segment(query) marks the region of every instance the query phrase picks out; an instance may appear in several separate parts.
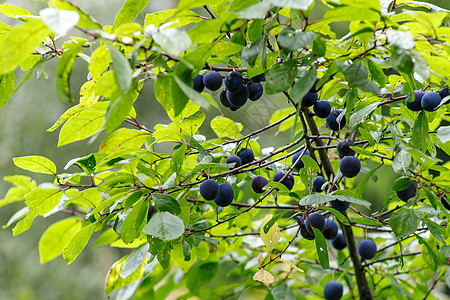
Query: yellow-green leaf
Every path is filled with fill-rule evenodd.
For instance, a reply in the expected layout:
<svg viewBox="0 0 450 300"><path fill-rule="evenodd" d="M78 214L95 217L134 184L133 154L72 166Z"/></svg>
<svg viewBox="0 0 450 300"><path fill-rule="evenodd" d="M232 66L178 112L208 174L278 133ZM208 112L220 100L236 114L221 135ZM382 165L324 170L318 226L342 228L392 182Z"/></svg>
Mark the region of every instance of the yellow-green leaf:
<svg viewBox="0 0 450 300"><path fill-rule="evenodd" d="M1 13L8 17L13 18L17 18L21 16L28 16L32 15L30 12L25 9L22 8L14 5L8 4L0 4L0 13Z"/></svg>
<svg viewBox="0 0 450 300"><path fill-rule="evenodd" d="M84 249L93 233L96 225L95 223L92 223L78 231L72 238L68 244L63 251L63 256L67 263L71 264L82 251Z"/></svg>
<svg viewBox="0 0 450 300"><path fill-rule="evenodd" d="M0 45L0 74L5 74L14 71L17 66L24 60L25 60L30 53L40 44L51 31L40 19L32 19L23 24L19 25L7 33Z"/></svg>
<svg viewBox="0 0 450 300"><path fill-rule="evenodd" d="M128 256L128 255L123 257L112 266L109 271L107 276L106 283L106 293L108 298L113 291L129 284L133 282L142 277L144 270L146 260L144 259L141 265L130 275L125 278L120 277L120 273Z"/></svg>
<svg viewBox="0 0 450 300"><path fill-rule="evenodd" d="M20 168L33 172L37 173L52 174L56 174L56 167L54 163L49 159L45 157L39 156L25 156L21 157L18 157L13 159L15 165Z"/></svg>
<svg viewBox="0 0 450 300"><path fill-rule="evenodd" d="M149 1L150 0L127 0L123 5L119 12L118 13L115 19L113 27L113 30L117 28L119 25L132 22L146 6Z"/></svg>
<svg viewBox="0 0 450 300"><path fill-rule="evenodd" d="M26 195L26 203L29 208L34 211L39 215L44 215L50 211L59 203L63 193L61 190L53 188L44 189L42 188L36 188Z"/></svg>
<svg viewBox="0 0 450 300"><path fill-rule="evenodd" d="M263 269L261 269L255 273L253 277L254 280L259 281L264 284L267 285L268 285L274 282L274 278L272 274L269 272Z"/></svg>
<svg viewBox="0 0 450 300"><path fill-rule="evenodd" d="M116 131L103 140L102 144L100 146L99 153L110 153L116 150L123 148L139 148L145 141L150 135L148 132L138 130L134 130L125 128L121 128Z"/></svg>
<svg viewBox="0 0 450 300"><path fill-rule="evenodd" d="M74 100L71 96L70 91L70 83L69 79L77 56L81 49L83 45L82 43L76 43L67 51L63 54L58 65L57 78L57 89L56 87L57 94L60 99L65 101L74 102Z"/></svg>
<svg viewBox="0 0 450 300"><path fill-rule="evenodd" d="M271 220L273 216L270 214L263 219L261 226L260 233L261 238L268 249L270 253L271 252L281 237L281 233L277 223L276 221L266 234L264 231L264 226Z"/></svg>
<svg viewBox="0 0 450 300"><path fill-rule="evenodd" d="M13 72L2 75L0 75L0 108L4 106L8 101L14 92L15 82L15 76L14 72Z"/></svg>
<svg viewBox="0 0 450 300"><path fill-rule="evenodd" d="M39 242L39 249L40 259L41 265L53 259L62 254L64 248L70 241L75 234L80 230L82 225L78 218L72 218L64 219L51 225L46 230L43 234Z"/></svg>
<svg viewBox="0 0 450 300"><path fill-rule="evenodd" d="M59 137L58 146L66 145L73 142L78 141L91 136L98 132L104 122L107 102L98 102L88 108L71 115L61 129Z"/></svg>

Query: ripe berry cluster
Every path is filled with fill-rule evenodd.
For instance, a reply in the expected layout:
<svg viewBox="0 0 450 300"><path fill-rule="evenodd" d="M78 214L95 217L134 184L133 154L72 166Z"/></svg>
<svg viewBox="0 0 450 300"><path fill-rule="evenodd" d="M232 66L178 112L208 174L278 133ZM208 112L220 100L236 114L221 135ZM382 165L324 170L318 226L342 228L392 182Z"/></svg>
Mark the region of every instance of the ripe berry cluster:
<svg viewBox="0 0 450 300"><path fill-rule="evenodd" d="M411 102L406 102L406 107L412 111L419 111L423 110L431 112L436 110L440 104L443 98L450 96L450 92L448 87L444 87L438 92L431 91L426 93L422 91L418 90L414 90L414 100Z"/></svg>
<svg viewBox="0 0 450 300"><path fill-rule="evenodd" d="M260 83L265 77L263 73L252 78L244 85L244 79L241 73L234 71L230 71L225 77L225 88L220 93L220 100L223 105L233 111L235 111L244 105L248 99L252 101L256 101L262 97L264 90L262 84ZM215 91L221 88L223 80L222 75L216 71L210 71L203 76L198 74L193 80L194 89L201 93L205 87L213 91Z"/></svg>

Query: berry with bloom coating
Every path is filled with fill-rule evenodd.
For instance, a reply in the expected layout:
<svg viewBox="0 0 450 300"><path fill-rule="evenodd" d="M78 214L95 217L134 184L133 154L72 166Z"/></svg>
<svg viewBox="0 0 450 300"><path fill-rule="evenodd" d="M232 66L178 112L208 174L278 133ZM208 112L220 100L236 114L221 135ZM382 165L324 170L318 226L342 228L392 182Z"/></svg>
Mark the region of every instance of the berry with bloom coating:
<svg viewBox="0 0 450 300"><path fill-rule="evenodd" d="M222 80L222 75L218 72L214 71L210 71L203 76L203 83L205 87L213 91L215 91L219 89L221 87L223 79Z"/></svg>
<svg viewBox="0 0 450 300"><path fill-rule="evenodd" d="M263 94L263 86L259 83L255 83L250 81L250 82L247 83L248 93L248 99L252 101L255 101L261 98Z"/></svg>
<svg viewBox="0 0 450 300"><path fill-rule="evenodd" d="M409 110L414 111L418 111L422 110L421 101L422 97L426 94L424 92L419 90L415 90L414 93L414 101L410 102L406 102L406 105Z"/></svg>
<svg viewBox="0 0 450 300"><path fill-rule="evenodd" d="M310 107L314 105L317 102L318 98L318 94L316 93L308 93L303 97L301 105L305 107Z"/></svg>
<svg viewBox="0 0 450 300"><path fill-rule="evenodd" d="M292 174L290 172L288 176L281 181L280 181L284 176L287 173L283 171L279 171L274 175L273 180L273 181L282 183L282 184L286 186L287 189L292 190L292 189L294 185L294 178Z"/></svg>
<svg viewBox="0 0 450 300"><path fill-rule="evenodd" d="M342 117L341 121L338 123L337 119L339 115L340 115L342 111L340 110L332 110L329 115L325 120L326 124L331 130L336 131L342 130L346 123L346 119L345 115L343 116Z"/></svg>
<svg viewBox="0 0 450 300"><path fill-rule="evenodd" d="M248 88L245 86L243 86L240 90L234 93L227 89L226 94L226 96L229 102L232 106L239 107L243 106L247 101L248 97Z"/></svg>
<svg viewBox="0 0 450 300"><path fill-rule="evenodd" d="M337 200L332 200L334 201L330 201L331 206L335 209L341 212L346 211L350 205L350 202Z"/></svg>
<svg viewBox="0 0 450 300"><path fill-rule="evenodd" d="M316 176L313 182L312 188L314 191L319 193L322 192L322 186L328 181L322 176Z"/></svg>
<svg viewBox="0 0 450 300"><path fill-rule="evenodd" d="M237 154L241 159L243 165L244 165L253 161L254 159L254 155L252 150L248 148L242 148Z"/></svg>
<svg viewBox="0 0 450 300"><path fill-rule="evenodd" d="M353 156L357 153L352 149L349 147L355 145L353 141L349 139L346 139L341 141L337 144L337 148L338 154L340 154L342 156Z"/></svg>
<svg viewBox="0 0 450 300"><path fill-rule="evenodd" d="M326 100L320 100L316 102L313 107L314 113L320 118L326 118L330 115L331 109L331 104Z"/></svg>
<svg viewBox="0 0 450 300"><path fill-rule="evenodd" d="M243 86L243 80L242 76L239 72L231 71L225 77L225 85L227 89L228 90L233 93L235 93L239 91Z"/></svg>
<svg viewBox="0 0 450 300"><path fill-rule="evenodd" d="M268 180L264 177L259 175L252 179L251 184L252 190L256 193L260 194L264 192L265 192L264 187L268 184Z"/></svg>
<svg viewBox="0 0 450 300"><path fill-rule="evenodd" d="M324 294L324 298L327 300L340 300L343 294L343 286L340 282L332 280L325 284L323 292Z"/></svg>
<svg viewBox="0 0 450 300"><path fill-rule="evenodd" d="M225 163L230 164L234 163L235 164L233 168L237 168L241 166L242 164L241 158L239 156L235 155L231 155L227 157Z"/></svg>
<svg viewBox="0 0 450 300"><path fill-rule="evenodd" d="M206 200L212 200L217 197L219 186L219 184L215 181L211 179L208 179L201 183L200 188L200 193L202 197Z"/></svg>
<svg viewBox="0 0 450 300"><path fill-rule="evenodd" d="M432 111L436 110L436 109L439 105L442 99L440 95L438 93L434 92L428 92L422 97L421 102L421 106L423 110L431 112Z"/></svg>
<svg viewBox="0 0 450 300"><path fill-rule="evenodd" d="M299 151L293 155L291 160L292 162L292 164L294 164L303 152L303 150L301 150ZM300 169L304 168L304 164L301 159L295 164L294 168L299 169ZM303 156L307 155L309 156L310 154L308 150L306 150Z"/></svg>
<svg viewBox="0 0 450 300"><path fill-rule="evenodd" d="M360 256L365 259L370 259L374 257L376 255L377 251L377 246L375 242L371 240L369 240L365 239L367 240L362 240L358 243L357 248L357 250Z"/></svg>
<svg viewBox="0 0 450 300"><path fill-rule="evenodd" d="M325 219L325 224L323 229L322 232L325 238L330 240L336 237L338 233L338 226L336 222L334 220L330 219Z"/></svg>
<svg viewBox="0 0 450 300"><path fill-rule="evenodd" d="M305 225L307 230L311 233L314 233L314 230L311 228L313 227L318 229L321 231L322 231L325 225L325 220L323 216L319 213L316 212L314 213L309 214L305 221Z"/></svg>
<svg viewBox="0 0 450 300"><path fill-rule="evenodd" d="M361 168L361 164L358 158L353 156L344 156L340 162L339 167L339 168L341 172L345 177L352 178L356 176L360 172Z"/></svg>
<svg viewBox="0 0 450 300"><path fill-rule="evenodd" d="M221 183L223 184L219 184L218 193L216 198L214 198L214 201L218 206L225 207L231 204L233 200L234 196L234 192L231 186L227 183Z"/></svg>
<svg viewBox="0 0 450 300"><path fill-rule="evenodd" d="M413 198L416 194L417 187L416 186L414 183L411 183L409 187L403 190L399 191L397 191L397 195L402 201L406 202L411 198Z"/></svg>
<svg viewBox="0 0 450 300"><path fill-rule="evenodd" d="M347 244L344 237L342 233L338 233L335 238L331 240L331 243L334 248L338 250L343 250L347 245Z"/></svg>
<svg viewBox="0 0 450 300"><path fill-rule="evenodd" d="M193 78L193 88L200 93L204 90L203 76L201 75L197 75L197 76Z"/></svg>

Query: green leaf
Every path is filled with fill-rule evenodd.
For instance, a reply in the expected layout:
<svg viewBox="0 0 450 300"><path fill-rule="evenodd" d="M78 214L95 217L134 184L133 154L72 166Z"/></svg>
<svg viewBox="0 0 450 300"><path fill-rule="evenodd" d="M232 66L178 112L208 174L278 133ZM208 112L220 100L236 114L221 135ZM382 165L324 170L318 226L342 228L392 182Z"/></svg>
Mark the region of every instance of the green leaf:
<svg viewBox="0 0 450 300"><path fill-rule="evenodd" d="M178 202L173 198L169 195L165 194L152 193L152 200L154 201L157 208L162 211L166 211L171 213L177 215L181 213L181 208Z"/></svg>
<svg viewBox="0 0 450 300"><path fill-rule="evenodd" d="M274 300L295 300L296 298L291 288L286 285L287 284L280 284L272 289L271 291L272 297L273 295Z"/></svg>
<svg viewBox="0 0 450 300"><path fill-rule="evenodd" d="M270 229L280 217L282 217L286 212L280 212L274 216L265 224L263 228L264 232L265 233L267 234Z"/></svg>
<svg viewBox="0 0 450 300"><path fill-rule="evenodd" d="M281 233L277 222L273 222L275 223L268 229L267 234L264 229L267 223L271 220L273 216L269 214L264 217L264 218L262 222L260 232L260 236L262 240L271 253L275 246L277 244L281 237Z"/></svg>
<svg viewBox="0 0 450 300"><path fill-rule="evenodd" d="M286 8L296 9L303 10L307 10L309 7L313 2L313 0L268 0L267 2L271 3L274 6Z"/></svg>
<svg viewBox="0 0 450 300"><path fill-rule="evenodd" d="M19 221L13 229L13 236L16 236L24 232L30 228L34 219L37 215L36 211L30 209L23 219Z"/></svg>
<svg viewBox="0 0 450 300"><path fill-rule="evenodd" d="M15 76L14 72L10 72L12 73L8 73L1 75L0 76L0 108L4 106L8 101L14 92L15 82Z"/></svg>
<svg viewBox="0 0 450 300"><path fill-rule="evenodd" d="M148 4L149 0L127 0L123 5L122 7L116 16L113 27L113 32L120 24L130 23L133 21L146 6Z"/></svg>
<svg viewBox="0 0 450 300"><path fill-rule="evenodd" d="M3 75L12 72L21 62L25 60L27 56L33 52L33 51L48 34L50 34L50 30L40 19L32 19L14 28L6 34L0 45L0 75Z"/></svg>
<svg viewBox="0 0 450 300"><path fill-rule="evenodd" d="M136 271L146 260L146 258L148 254L149 247L149 243L145 243L132 252L130 254L126 259L123 264L122 268L120 271L119 275L122 279L126 278Z"/></svg>
<svg viewBox="0 0 450 300"><path fill-rule="evenodd" d="M227 137L232 139L239 138L242 136L240 133L244 127L240 124L238 124L234 121L228 118L219 116L214 118L211 122L211 128L216 134L219 138L227 138Z"/></svg>
<svg viewBox="0 0 450 300"><path fill-rule="evenodd" d="M248 48L244 48L242 51L241 59L247 61L250 66L254 66L257 58L259 55L264 46L266 41L265 36L261 36Z"/></svg>
<svg viewBox="0 0 450 300"><path fill-rule="evenodd" d="M362 123L367 119L371 117L370 116L377 108L379 104L380 103L373 103L363 107L363 108L356 112L352 114L351 115L349 122L349 127L352 132L356 129L356 126Z"/></svg>
<svg viewBox="0 0 450 300"><path fill-rule="evenodd" d="M407 298L408 299L412 299L411 295L408 292L397 280L394 276L390 274L386 274L386 276L393 286L396 289L399 294Z"/></svg>
<svg viewBox="0 0 450 300"><path fill-rule="evenodd" d="M93 233L97 223L93 223L84 227L77 232L72 238L68 244L63 251L63 257L67 262L70 265L83 250L86 246L89 240Z"/></svg>
<svg viewBox="0 0 450 300"><path fill-rule="evenodd" d="M163 30L150 32L153 38L154 38L155 42L159 44L169 55L177 57L190 48L192 43L191 38L188 33L183 30L176 28L168 28Z"/></svg>
<svg viewBox="0 0 450 300"><path fill-rule="evenodd" d="M326 195L318 194L312 194L305 197L300 200L299 204L305 206L317 204L321 204L327 202L335 200L345 201L361 205L370 208L371 204L370 202L352 197L343 195L340 195L337 193L333 194Z"/></svg>
<svg viewBox="0 0 450 300"><path fill-rule="evenodd" d="M98 102L93 105L71 115L61 129L59 136L58 147L64 145L77 141L84 139L93 135L98 132L104 122L106 109L109 102Z"/></svg>
<svg viewBox="0 0 450 300"><path fill-rule="evenodd" d="M70 10L62 10L55 8L45 8L39 12L43 22L57 35L65 35L73 28L77 25L80 19L80 15L76 11Z"/></svg>
<svg viewBox="0 0 450 300"><path fill-rule="evenodd" d="M136 203L125 219L122 224L121 235L122 240L126 243L130 243L136 239L141 235L142 230L146 223L147 214L148 210L148 206L149 206L147 201L141 201Z"/></svg>
<svg viewBox="0 0 450 300"><path fill-rule="evenodd" d="M345 216L339 211L331 207L322 207L319 209L327 210L331 212L337 219L340 223L345 224L343 225L351 226L351 225L347 217Z"/></svg>
<svg viewBox="0 0 450 300"><path fill-rule="evenodd" d="M116 48L110 43L105 43L109 50L112 62L112 68L114 72L114 79L122 94L127 94L132 82L132 71L129 63L126 57Z"/></svg>
<svg viewBox="0 0 450 300"><path fill-rule="evenodd" d="M420 220L417 214L414 210L410 209L402 208L402 209L392 214L389 220L390 225L394 233L399 237L403 237L407 236L412 233L416 230L419 224Z"/></svg>
<svg viewBox="0 0 450 300"><path fill-rule="evenodd" d="M165 21L171 20L175 22L174 26L180 27L188 24L201 22L202 20L199 15L194 12L190 11L186 11L179 15L176 15L176 9L166 9L168 10L163 10L151 13L146 14L144 22L144 28L149 25L155 25L155 27L159 27ZM166 25L170 25L167 22Z"/></svg>
<svg viewBox="0 0 450 300"><path fill-rule="evenodd" d="M424 219L421 220L427 225L427 227L432 235L444 245L446 245L446 243L443 237L444 236L446 236L446 231L441 226L430 220Z"/></svg>
<svg viewBox="0 0 450 300"><path fill-rule="evenodd" d="M290 94L292 99L293 99L294 103L299 103L303 98L309 91L314 84L316 79L317 73L316 69L311 67L308 71L304 72L303 72L302 76L297 77L297 80L293 86Z"/></svg>
<svg viewBox="0 0 450 300"><path fill-rule="evenodd" d="M277 40L279 45L283 48L290 50L297 50L305 47L313 43L316 35L314 32L310 31L305 32L303 31L297 31L293 28L287 27L282 30L278 35Z"/></svg>
<svg viewBox="0 0 450 300"><path fill-rule="evenodd" d="M376 82L382 87L385 85L386 81L386 77L384 73L382 68L377 64L371 60L369 59L367 60L366 60L368 67L368 69L374 81Z"/></svg>
<svg viewBox="0 0 450 300"><path fill-rule="evenodd" d="M124 128L120 128L111 134L103 140L101 144L99 149L99 153L111 153L119 149L139 149L145 141L150 135L147 131L137 130Z"/></svg>
<svg viewBox="0 0 450 300"><path fill-rule="evenodd" d="M156 212L152 217L145 227L144 226L143 232L149 235L159 238L164 241L173 240L178 238L183 235L185 229L183 221L179 218L170 213L166 212Z"/></svg>
<svg viewBox="0 0 450 300"><path fill-rule="evenodd" d="M394 158L392 165L393 169L396 173L400 173L407 174L410 166L412 157L411 156L406 150L401 150Z"/></svg>
<svg viewBox="0 0 450 300"><path fill-rule="evenodd" d="M41 265L53 259L62 254L64 249L70 241L75 234L81 229L81 223L79 218L68 218L57 222L48 227L41 237L39 241L39 251Z"/></svg>
<svg viewBox="0 0 450 300"><path fill-rule="evenodd" d="M359 224L373 226L383 226L383 223L369 219L362 217L358 217L353 220L354 222Z"/></svg>
<svg viewBox="0 0 450 300"><path fill-rule="evenodd" d="M317 56L324 56L326 53L326 44L323 40L319 34L317 34L314 40L313 45L313 54Z"/></svg>
<svg viewBox="0 0 450 300"><path fill-rule="evenodd" d="M44 189L40 188L36 188L26 195L26 203L30 210L35 212L40 215L44 215L50 211L59 203L63 193L61 190L53 188Z"/></svg>
<svg viewBox="0 0 450 300"><path fill-rule="evenodd" d="M55 164L49 159L45 157L39 156L24 156L22 157L18 157L13 159L15 165L20 168L36 173L51 174L55 175L57 170Z"/></svg>
<svg viewBox="0 0 450 300"><path fill-rule="evenodd" d="M133 104L137 97L138 97L138 93L133 90L129 90L127 94L122 94L117 98L110 101L110 105L108 107L105 119L105 132L109 133L113 132L116 128L120 126L126 118L131 113Z"/></svg>
<svg viewBox="0 0 450 300"><path fill-rule="evenodd" d="M323 269L328 269L329 267L329 260L327 247L325 239L321 231L317 228L313 228L315 237L315 242L317 253L319 260L320 263Z"/></svg>
<svg viewBox="0 0 450 300"><path fill-rule="evenodd" d="M58 97L63 100L71 102L74 102L74 100L71 96L70 91L70 83L69 79L77 56L81 49L83 45L81 43L77 43L72 46L63 54L58 65L57 76L56 89Z"/></svg>
<svg viewBox="0 0 450 300"><path fill-rule="evenodd" d="M411 182L413 182L410 178L404 177L402 178L400 178L395 181L392 188L395 191L400 191L404 190L410 186Z"/></svg>
<svg viewBox="0 0 450 300"><path fill-rule="evenodd" d="M367 173L366 173L361 181L360 181L355 189L354 197L358 198L362 198L363 197L363 193L366 187L369 180L372 176L382 165L380 165L372 169Z"/></svg>
<svg viewBox="0 0 450 300"><path fill-rule="evenodd" d="M450 141L450 126L440 126L437 130L437 137L442 143L446 143Z"/></svg>
<svg viewBox="0 0 450 300"><path fill-rule="evenodd" d="M159 250L157 254L157 257L158 261L163 268L163 269L167 269L170 267L170 263L172 256L172 247L171 243L167 242L164 242Z"/></svg>
<svg viewBox="0 0 450 300"><path fill-rule="evenodd" d="M102 196L99 191L95 188L89 188L91 189L86 189L75 194L67 200L66 201L66 205L70 204L81 205L79 206L84 206L87 208L92 207L96 207L100 204L102 197Z"/></svg>
<svg viewBox="0 0 450 300"><path fill-rule="evenodd" d="M175 117L179 115L182 112L188 101L188 98L185 94L181 89L176 81L173 76L158 76L155 81L155 94L156 98L166 111L172 112Z"/></svg>
<svg viewBox="0 0 450 300"><path fill-rule="evenodd" d="M12 18L16 18L16 19L23 16L31 16L32 14L28 11L25 9L18 6L13 5L9 4L0 4L0 13L1 13L8 17Z"/></svg>
<svg viewBox="0 0 450 300"><path fill-rule="evenodd" d="M194 265L188 273L187 278L186 285L190 292L195 295L198 295L200 288L213 280L219 269L219 264L216 262L203 262L199 261L196 265Z"/></svg>
<svg viewBox="0 0 450 300"><path fill-rule="evenodd" d="M136 271L135 271L130 275L125 278L125 279L120 276L120 273L128 256L124 256L111 267L108 273L106 280L106 292L108 299L112 291L128 285L136 281L142 277L144 272L145 264L145 259L143 262Z"/></svg>
<svg viewBox="0 0 450 300"><path fill-rule="evenodd" d="M359 88L364 91L373 93L376 95L380 95L380 89L378 85L368 79L368 70L366 66L361 62L357 61L351 64L347 63L345 64L341 64L337 61L335 62L339 69L345 76L346 80L351 84Z"/></svg>
<svg viewBox="0 0 450 300"><path fill-rule="evenodd" d="M429 139L428 126L428 122L426 114L424 111L421 111L418 116L413 126L411 135L411 139L410 141L413 146L423 152L427 151L427 147Z"/></svg>
<svg viewBox="0 0 450 300"><path fill-rule="evenodd" d="M297 65L296 60L289 60L285 62L276 65L267 72L266 77L266 84L265 86L267 94L275 94L287 90L292 84L297 74Z"/></svg>

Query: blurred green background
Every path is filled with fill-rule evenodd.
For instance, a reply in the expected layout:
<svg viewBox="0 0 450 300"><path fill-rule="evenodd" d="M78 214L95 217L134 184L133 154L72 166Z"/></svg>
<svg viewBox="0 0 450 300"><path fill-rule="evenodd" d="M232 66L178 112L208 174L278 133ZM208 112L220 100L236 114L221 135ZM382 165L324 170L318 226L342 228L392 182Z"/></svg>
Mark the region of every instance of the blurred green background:
<svg viewBox="0 0 450 300"><path fill-rule="evenodd" d="M104 280L109 267L127 251L102 246L92 247L88 246L72 265L68 266L61 257L43 265L39 264L38 241L47 226L64 216L56 215L47 219L37 218L29 231L13 238L10 228L0 231L0 299L21 299L25 300L44 299L107 299L104 290ZM85 140L57 148L58 131L51 133L46 131L71 104L59 102L55 92L57 60L51 60L46 65L48 79L36 79L35 73L31 78L11 99L0 111L0 175L21 174L32 176L40 183L51 179L45 176L36 176L16 168L11 161L13 157L28 155L41 155L51 158L61 171L69 159L87 155L98 150L98 141L87 145ZM235 113L223 109L224 115L239 121L244 125L244 134L267 124L273 112L277 109L287 107L286 101L282 98L264 96L258 105L249 105ZM159 123L168 123L166 114L154 97L152 83L148 80L135 106L139 121L150 128ZM125 0L76 0L72 1L91 14L104 25L113 23L115 15ZM390 191L394 176L388 166L384 171L378 172L378 182L368 185L367 195L372 195L367 200L379 203ZM85 82L88 73L86 61L79 59L71 76L71 87L76 100L81 84ZM273 130L260 136L261 148L285 144L290 138L290 131L278 134ZM136 21L142 22L146 13L170 8L176 5L177 0L153 0ZM46 6L45 2L17 0L5 1L0 0L0 4L5 2L25 8L35 15ZM0 224L5 224L15 211L21 208L24 204L15 204L0 209ZM201 130L202 134L213 138L213 132L207 128L210 120L221 113L215 109L211 109ZM319 1L310 18L315 19L322 17L326 7ZM436 0L428 2L450 9L450 0ZM335 29L343 35L347 29L347 23L335 24ZM4 196L9 185L0 180L0 198ZM0 22L17 25L17 21L0 16ZM19 71L15 73L17 85L25 74Z"/></svg>

